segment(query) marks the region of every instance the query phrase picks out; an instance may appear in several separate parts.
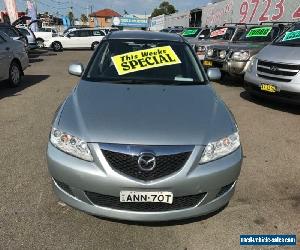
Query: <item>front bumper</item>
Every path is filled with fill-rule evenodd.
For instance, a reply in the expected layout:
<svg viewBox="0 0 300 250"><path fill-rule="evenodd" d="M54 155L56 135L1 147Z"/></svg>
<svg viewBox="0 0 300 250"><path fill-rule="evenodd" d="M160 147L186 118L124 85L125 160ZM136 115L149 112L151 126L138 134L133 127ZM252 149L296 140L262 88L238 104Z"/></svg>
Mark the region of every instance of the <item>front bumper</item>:
<svg viewBox="0 0 300 250"><path fill-rule="evenodd" d="M71 206L97 216L106 217L123 220L142 221L162 221L177 220L201 216L216 211L228 203L234 192L236 182L240 173L242 161L242 152L241 148L228 156L201 166L197 163L202 154L203 147L196 147L189 159L180 171L163 178L147 182L142 181L120 174L112 169L106 161L102 153L98 144L90 144L90 148L92 152L95 162L86 162L66 154L57 149L48 143L48 149L47 154L49 171L54 180L54 189L59 198ZM197 204L191 207L179 210L158 211L154 212L117 209L105 206L97 206L87 197L87 192L91 192L119 199L119 195L121 190L144 191L168 191L173 193L174 197L182 197L200 194L204 194ZM61 183L67 187L62 186Z"/></svg>

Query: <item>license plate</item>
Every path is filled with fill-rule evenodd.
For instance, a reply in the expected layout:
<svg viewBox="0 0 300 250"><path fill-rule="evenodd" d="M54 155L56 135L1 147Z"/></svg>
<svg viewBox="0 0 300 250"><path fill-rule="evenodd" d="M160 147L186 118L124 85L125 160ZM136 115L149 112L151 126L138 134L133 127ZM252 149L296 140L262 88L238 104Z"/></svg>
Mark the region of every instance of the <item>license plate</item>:
<svg viewBox="0 0 300 250"><path fill-rule="evenodd" d="M203 63L204 66L212 66L213 64L213 62L211 61L204 60Z"/></svg>
<svg viewBox="0 0 300 250"><path fill-rule="evenodd" d="M125 203L165 203L172 204L173 202L173 193L169 192L145 192L127 191L121 191L120 194L120 202Z"/></svg>
<svg viewBox="0 0 300 250"><path fill-rule="evenodd" d="M261 90L264 91L273 93L278 92L278 90L276 86L269 84L261 84Z"/></svg>

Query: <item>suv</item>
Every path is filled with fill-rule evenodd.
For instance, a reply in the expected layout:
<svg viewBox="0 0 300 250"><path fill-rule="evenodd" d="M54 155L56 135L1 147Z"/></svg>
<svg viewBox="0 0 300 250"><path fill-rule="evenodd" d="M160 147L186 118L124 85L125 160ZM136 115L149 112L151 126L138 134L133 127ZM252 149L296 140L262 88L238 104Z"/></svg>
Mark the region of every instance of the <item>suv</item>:
<svg viewBox="0 0 300 250"><path fill-rule="evenodd" d="M189 27L191 28L186 28L182 33L181 35L194 47L195 47L195 45L199 40L208 39L209 37L210 32L211 34L211 29L206 27L207 28L195 27Z"/></svg>
<svg viewBox="0 0 300 250"><path fill-rule="evenodd" d="M93 50L96 48L96 47L106 35L104 31L100 29L96 28L97 29L93 28L88 29L84 28L86 29L81 29L71 30L63 36L54 37L45 43L45 47L51 48L55 51L61 51L65 48L69 48L69 49L73 48L77 49L89 48Z"/></svg>
<svg viewBox="0 0 300 250"><path fill-rule="evenodd" d="M286 101L300 104L300 22L298 22L285 32L271 44L262 49L258 54L251 59L249 67L245 75L245 89L251 93L274 97Z"/></svg>
<svg viewBox="0 0 300 250"><path fill-rule="evenodd" d="M50 27L43 27L38 30L40 31L34 32L34 33L36 37L37 44L39 48L43 48L44 47L44 43L47 42L53 38L58 36L58 33L54 28Z"/></svg>
<svg viewBox="0 0 300 250"><path fill-rule="evenodd" d="M22 35L27 37L29 49L32 50L38 48L36 38L34 34L31 29L28 28L24 26L17 26L17 28Z"/></svg>
<svg viewBox="0 0 300 250"><path fill-rule="evenodd" d="M207 67L219 67L223 73L224 72L228 73L231 75L237 75L244 76L246 70L249 64L251 58L259 52L262 48L266 46L281 34L287 27L287 25L280 23L262 23L259 25L249 26L246 32L236 41L231 42L222 44L215 44L210 46L206 52L205 60L203 64Z"/></svg>
<svg viewBox="0 0 300 250"><path fill-rule="evenodd" d="M206 39L202 40L196 42L195 47L196 52L198 56L198 57L201 61L204 60L206 51L207 51L208 46L215 44L221 44L238 40L245 32L246 28L244 24L226 23L222 26L221 26L214 28Z"/></svg>
<svg viewBox="0 0 300 250"><path fill-rule="evenodd" d="M18 40L22 42L24 42L23 43L25 47L26 51L28 51L28 41L27 37L20 32L16 27L6 23L0 23L0 31L1 31L6 34L11 38L14 40Z"/></svg>

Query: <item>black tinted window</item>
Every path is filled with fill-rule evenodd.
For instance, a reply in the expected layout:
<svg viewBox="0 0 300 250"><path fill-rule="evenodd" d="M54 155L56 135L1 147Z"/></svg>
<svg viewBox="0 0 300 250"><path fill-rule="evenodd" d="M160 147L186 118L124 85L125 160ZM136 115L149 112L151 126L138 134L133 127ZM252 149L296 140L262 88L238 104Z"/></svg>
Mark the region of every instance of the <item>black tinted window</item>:
<svg viewBox="0 0 300 250"><path fill-rule="evenodd" d="M97 81L101 81L101 79L130 80L141 80L145 81L158 80L162 82L166 81L170 84L175 84L179 82L183 84L199 84L199 82L204 82L204 78L200 68L194 55L189 46L184 43L159 41L153 41L133 40L129 41L125 40L110 40L101 44L96 55L95 56L91 65L87 70L86 80ZM119 65L117 64L115 60L119 60Z"/></svg>
<svg viewBox="0 0 300 250"><path fill-rule="evenodd" d="M103 31L99 30L93 30L92 33L93 31L93 36L105 36L105 33Z"/></svg>
<svg viewBox="0 0 300 250"><path fill-rule="evenodd" d="M19 37L19 35L13 28L7 27L0 27L0 31L4 32L5 33L10 37Z"/></svg>
<svg viewBox="0 0 300 250"><path fill-rule="evenodd" d="M92 32L89 30L81 30L79 31L78 32L80 37L87 37L92 36Z"/></svg>

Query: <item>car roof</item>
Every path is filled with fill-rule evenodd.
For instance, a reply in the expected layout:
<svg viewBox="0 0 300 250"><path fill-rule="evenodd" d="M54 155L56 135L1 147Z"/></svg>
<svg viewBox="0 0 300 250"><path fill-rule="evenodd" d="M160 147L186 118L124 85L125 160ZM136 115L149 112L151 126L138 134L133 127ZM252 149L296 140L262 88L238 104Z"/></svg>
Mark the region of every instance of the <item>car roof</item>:
<svg viewBox="0 0 300 250"><path fill-rule="evenodd" d="M106 38L107 40L114 39L119 39L138 40L154 40L169 41L180 42L184 42L184 40L180 35L174 34L157 32L143 31L117 31L110 33Z"/></svg>

